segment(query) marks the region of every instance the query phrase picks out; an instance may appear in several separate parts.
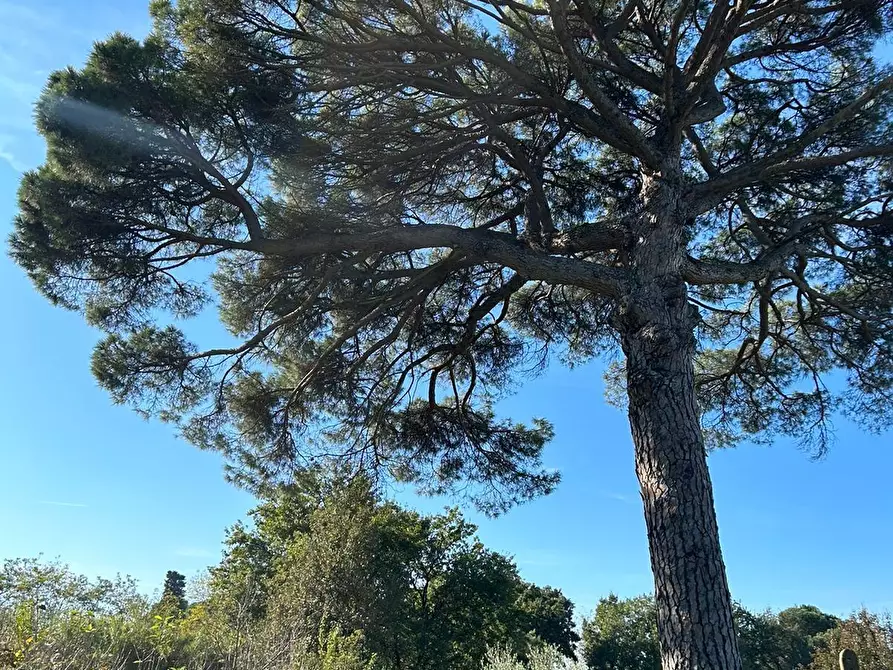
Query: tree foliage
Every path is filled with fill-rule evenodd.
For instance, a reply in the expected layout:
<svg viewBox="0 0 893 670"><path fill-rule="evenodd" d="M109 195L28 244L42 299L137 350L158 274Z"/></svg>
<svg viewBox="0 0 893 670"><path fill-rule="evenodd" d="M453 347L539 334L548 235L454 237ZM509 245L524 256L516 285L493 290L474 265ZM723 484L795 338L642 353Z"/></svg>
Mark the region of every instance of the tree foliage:
<svg viewBox="0 0 893 670"><path fill-rule="evenodd" d="M600 600L591 619L583 622L583 654L588 667L594 670L660 670L661 666L657 626L657 611L654 599L647 595L622 601L614 594Z"/></svg>
<svg viewBox="0 0 893 670"><path fill-rule="evenodd" d="M319 497L319 479L310 481L309 489L290 488L252 511L253 528L237 525L229 532L224 560L212 573L212 605L233 621L245 615L288 631L289 638L314 651L330 629L349 634L362 631L364 647L380 668L477 668L488 646L501 645L519 654L548 642L570 657L577 639L571 603L560 591L523 582L510 559L486 549L474 536L475 529L455 509L437 516L423 516L380 500L365 477L333 488Z"/></svg>
<svg viewBox="0 0 893 670"><path fill-rule="evenodd" d="M788 434L820 454L827 448L832 411L840 409L874 429L888 425L893 399L893 69L875 58L875 48L893 29L893 0L301 0L155 0L153 31L143 42L118 34L96 45L82 68L53 72L35 114L47 146L47 162L23 176L10 251L41 292L107 333L93 353L92 371L114 400L177 423L188 440L227 455L230 478L261 493L330 461L416 484L422 492L462 491L489 513L552 490L559 476L543 467L541 454L553 431L545 416L521 423L496 415L496 402L558 356L575 363L605 353L623 366L655 579L662 653L666 669L740 666L704 448L706 435L715 446ZM214 307L231 337L195 342L182 322Z"/></svg>
<svg viewBox="0 0 893 670"><path fill-rule="evenodd" d="M416 599L409 598L396 617L376 608L373 593L384 584L381 575L396 554L366 558L382 566L371 571L375 583L342 585L332 582L334 576L300 549L301 559L284 547L274 550L271 570L258 563L258 583L274 586L260 598L266 606L262 613L242 607L231 597L238 573L230 569L243 542L230 533L223 562L215 570L204 600L191 604L186 611L162 616L137 592L131 579L89 580L60 563L29 559L6 560L0 573L0 668L91 670L147 670L236 670L247 668L326 670L383 670L398 668L521 670L660 670L656 606L651 596L622 599L612 595L601 600L590 618L583 622L582 647L574 633L550 639L538 632L564 630L571 622L559 613L571 607L560 591L522 583L514 576L516 601L492 599L492 581L469 583L453 566L441 564L433 583L425 625ZM777 612L751 612L738 605L735 617L744 667L750 670L836 670L841 648L855 649L865 670L886 670L893 661L893 628L889 615L861 610L842 620L805 604ZM456 529L457 516L452 515L393 517L396 508L378 502L373 523L378 534L399 529L399 558L418 557L418 535L406 534L406 519ZM276 545L262 519L277 516L294 530L286 544L296 548L318 523L303 516L290 517L279 502L262 504L255 512L256 523L244 528L245 536L262 536ZM294 578L295 560L305 560L312 578L327 580L314 591L314 599L301 603L307 593L303 584L282 592L279 587ZM340 527L349 523L346 504L354 514L369 503L367 483L337 502ZM462 614L462 603L440 594L449 580L463 582L462 596L472 594ZM332 544L331 557L353 543L350 539L327 536L312 541ZM432 556L443 556L443 544L427 538ZM350 548L355 553L341 565L357 565L357 555L370 549ZM469 549L462 541L451 553L453 562ZM405 592L417 595L421 583L404 584ZM476 632L461 621L484 623ZM473 610L484 607L490 610L481 620ZM536 627L540 639L526 635ZM531 611L552 613L529 618ZM470 563L480 562L480 554L473 554ZM360 534L345 527L352 539Z"/></svg>
<svg viewBox="0 0 893 670"><path fill-rule="evenodd" d="M72 572L68 566L58 561L47 561L36 558L20 558L16 559L4 559L0 571L0 606L6 608L15 607L24 602L33 603L42 615L51 618L74 608L100 613L120 614L140 601L135 583L132 579L120 576L110 579L101 577L92 580L83 575Z"/></svg>
<svg viewBox="0 0 893 670"><path fill-rule="evenodd" d="M791 434L823 450L832 407L841 407L875 428L885 424L891 400L891 71L873 58L872 47L890 28L891 0L706 3L424 0L154 1L155 29L143 43L120 34L96 45L83 68L54 72L37 108L37 126L48 142L47 162L23 178L11 252L44 295L110 333L94 352L93 372L116 400L178 422L191 441L229 455L234 480L251 485L285 478L333 453L355 465L375 465L434 493L463 482L491 511L551 489L558 479L540 466L540 450L553 433L544 418L523 426L495 416L494 404L521 377L541 370L554 352L576 362L616 349L615 316L635 312L635 229L655 173L676 189L679 233L687 246L676 277L687 284L701 349L697 380L705 424L718 445L748 436ZM172 323L213 304L236 342L202 349ZM844 369L850 385L839 396L822 381L831 370ZM213 289L200 281L212 267Z"/></svg>
<svg viewBox="0 0 893 670"><path fill-rule="evenodd" d="M859 667L865 670L882 670L893 666L893 620L889 613L872 613L863 607L834 628L823 633L816 653L809 666L809 670L832 670L838 666L839 653L844 649L850 649L856 652L859 662Z"/></svg>
<svg viewBox="0 0 893 670"><path fill-rule="evenodd" d="M558 589L550 587L540 587L534 584L526 584L520 594L517 603L523 617L527 620L523 627L565 657L575 657L577 645L580 639L575 626L573 603Z"/></svg>
<svg viewBox="0 0 893 670"><path fill-rule="evenodd" d="M816 670L836 658L839 650L851 643L857 620L865 630L867 622L874 621L867 614L845 623L811 605L791 607L774 614L770 612L751 612L740 606L735 606L734 615L743 669L748 670L797 670L812 665ZM592 617L583 622L583 658L591 670L660 670L661 662L657 628L658 619L654 597L642 596L624 600L612 595L599 601ZM836 668L836 659L827 669Z"/></svg>
<svg viewBox="0 0 893 670"><path fill-rule="evenodd" d="M382 500L367 479L306 473L302 483L280 491L251 512L252 524L236 524L227 533L223 560L211 570L203 599L186 606L184 575L169 570L160 600L150 607L128 580L91 582L70 572L65 566L32 560L7 561L0 576L0 647L9 649L16 667L55 668L61 653L72 670L92 670L97 667L131 670L131 663L155 670L187 666L203 670L303 667L318 670L477 670L490 648L499 647L516 658L534 658L544 650L572 658L577 640L571 602L558 590L525 582L510 559L486 548L474 537L475 529L455 510L427 517Z"/></svg>
<svg viewBox="0 0 893 670"><path fill-rule="evenodd" d="M99 660L93 652L107 644L112 649L107 656L120 664L148 653L150 630L148 605L138 591L135 580L123 577L90 579L74 572L61 561L47 561L39 558L4 559L0 573L0 668L19 667L45 669L65 667L87 670L92 660Z"/></svg>
<svg viewBox="0 0 893 670"><path fill-rule="evenodd" d="M188 603L186 599L186 577L181 573L174 571L168 571L165 577L162 594L162 601L168 601L177 609L181 611L185 611L187 607Z"/></svg>

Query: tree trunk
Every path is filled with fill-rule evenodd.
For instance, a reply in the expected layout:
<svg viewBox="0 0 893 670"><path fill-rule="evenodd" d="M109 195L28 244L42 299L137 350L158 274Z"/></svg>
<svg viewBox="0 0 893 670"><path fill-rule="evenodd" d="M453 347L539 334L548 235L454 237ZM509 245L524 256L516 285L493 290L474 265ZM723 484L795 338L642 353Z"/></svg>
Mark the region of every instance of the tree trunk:
<svg viewBox="0 0 893 670"><path fill-rule="evenodd" d="M720 547L711 485L694 393L691 347L681 347L655 355L648 338L624 337L627 360L629 415L635 449L636 470L642 493L658 611L663 670L739 670L740 664L732 619L730 596Z"/></svg>
<svg viewBox="0 0 893 670"><path fill-rule="evenodd" d="M627 300L618 313L618 327L626 360L630 424L635 450L635 462L643 501L658 612L658 625L663 670L740 670L741 666L732 617L731 601L720 546L711 485L694 386L694 367L696 310L688 303L686 287L679 271L685 257L684 220L676 205L679 197L671 179L647 179L642 192L646 206L631 259L635 278Z"/></svg>

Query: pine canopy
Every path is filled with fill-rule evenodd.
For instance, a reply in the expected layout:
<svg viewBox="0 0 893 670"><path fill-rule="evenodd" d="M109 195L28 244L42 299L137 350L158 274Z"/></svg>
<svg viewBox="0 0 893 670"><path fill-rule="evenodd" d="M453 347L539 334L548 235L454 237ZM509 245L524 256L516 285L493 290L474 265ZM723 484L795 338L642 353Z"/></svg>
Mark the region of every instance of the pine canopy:
<svg viewBox="0 0 893 670"><path fill-rule="evenodd" d="M574 364L602 355L619 359L618 332L636 318L642 278L635 261L643 217L658 186L684 253L665 273L667 297L684 290L697 339L696 384L704 428L717 445L770 433L795 435L822 451L831 414L841 407L871 426L883 427L893 404L893 74L878 46L893 22L892 0L446 0L184 0L154 1L155 30L142 42L119 33L96 45L85 66L53 73L35 114L48 148L46 163L23 177L11 253L45 295L107 333L92 357L94 374L115 400L174 422L194 444L226 453L234 480L255 487L293 477L295 471L332 458L376 469L435 493L460 486L491 512L554 487L558 476L542 467L541 451L553 432L546 416L520 424L496 415L495 402L556 358ZM199 344L189 337L191 318L214 308L231 336Z"/></svg>

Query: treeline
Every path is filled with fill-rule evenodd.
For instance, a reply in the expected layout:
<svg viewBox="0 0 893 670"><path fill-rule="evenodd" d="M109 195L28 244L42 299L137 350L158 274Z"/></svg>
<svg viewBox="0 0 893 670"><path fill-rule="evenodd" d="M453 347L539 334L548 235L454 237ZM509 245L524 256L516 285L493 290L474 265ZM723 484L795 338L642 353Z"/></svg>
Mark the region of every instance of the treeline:
<svg viewBox="0 0 893 670"><path fill-rule="evenodd" d="M237 524L227 531L222 561L187 590L183 574L168 572L159 598L145 598L129 578L88 580L60 564L28 559L8 559L0 575L0 667L82 670L475 670L547 669L568 666L598 670L660 670L654 599L645 596L624 601L610 595L578 627L572 603L558 590L522 580L512 559L484 547L457 509L426 517L383 499L365 479L340 480L309 475L298 484L271 495L251 512L252 524ZM843 621L808 605L772 614L736 610L736 622L746 670L830 670L842 645L856 649L865 670L893 668L893 627L889 619L863 612Z"/></svg>
<svg viewBox="0 0 893 670"><path fill-rule="evenodd" d="M888 614L878 615L863 609L842 620L811 605L794 606L779 612L751 612L737 604L734 608L734 618L744 670L837 670L839 652L846 647L857 651L862 670L893 670L893 621ZM650 595L623 600L610 596L600 601L591 618L583 621L582 629L581 662L592 670L661 670L658 642L656 603Z"/></svg>

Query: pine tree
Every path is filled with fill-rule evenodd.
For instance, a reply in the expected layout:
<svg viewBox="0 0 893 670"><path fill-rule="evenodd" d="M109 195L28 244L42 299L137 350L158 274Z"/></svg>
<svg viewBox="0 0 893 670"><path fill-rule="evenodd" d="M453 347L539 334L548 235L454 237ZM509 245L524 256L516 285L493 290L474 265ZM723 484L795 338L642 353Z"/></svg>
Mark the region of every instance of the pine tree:
<svg viewBox="0 0 893 670"><path fill-rule="evenodd" d="M109 333L93 354L93 372L115 400L178 423L189 440L227 455L232 480L256 488L291 479L303 468L333 458L441 493L459 486L490 512L554 489L558 477L541 466L541 451L553 433L545 417L521 424L496 416L493 404L521 379L559 357L574 362L611 354L628 409L654 574L663 668L740 668L706 457L707 446L791 434L820 454L828 445L830 415L840 408L874 428L886 426L893 403L893 124L893 72L874 53L891 28L892 0L292 0L155 0L156 29L143 43L118 34L96 45L85 66L54 73L37 108L37 123L48 144L47 163L24 176L11 252L44 295ZM237 342L201 349L170 321L194 316L212 302Z"/></svg>
<svg viewBox="0 0 893 670"><path fill-rule="evenodd" d="M186 580L185 576L178 572L169 570L166 574L162 594L162 602L168 602L173 604L179 611L185 611L188 604L185 596L186 586Z"/></svg>

